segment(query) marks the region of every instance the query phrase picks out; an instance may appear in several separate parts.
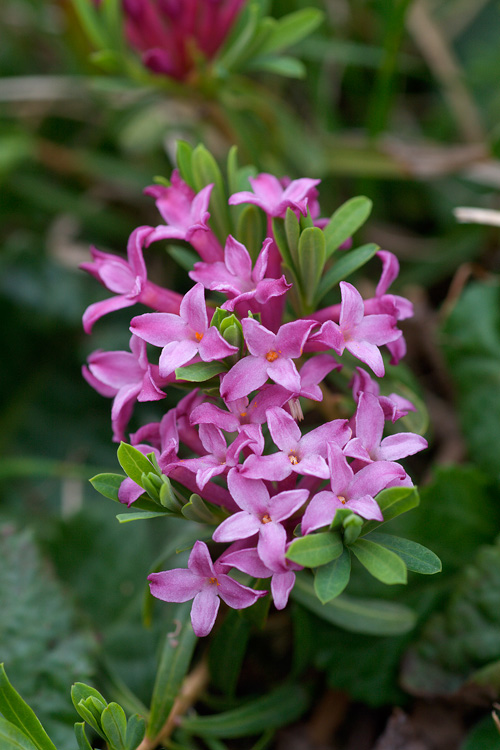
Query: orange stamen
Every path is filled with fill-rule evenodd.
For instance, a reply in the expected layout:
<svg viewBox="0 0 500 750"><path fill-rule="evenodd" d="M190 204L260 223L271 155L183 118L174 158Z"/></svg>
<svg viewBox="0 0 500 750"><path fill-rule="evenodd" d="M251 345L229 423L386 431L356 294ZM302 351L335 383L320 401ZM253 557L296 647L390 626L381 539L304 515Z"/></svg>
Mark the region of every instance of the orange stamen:
<svg viewBox="0 0 500 750"><path fill-rule="evenodd" d="M203 333L195 332L195 337L198 342L202 340L204 334Z"/></svg>
<svg viewBox="0 0 500 750"><path fill-rule="evenodd" d="M266 357L267 361L272 362L276 360L279 356L279 355L276 351L272 350L266 354Z"/></svg>
<svg viewBox="0 0 500 750"><path fill-rule="evenodd" d="M211 577L210 576L209 581L211 584L217 584L215 585L220 586L220 583L219 583L217 578L215 577Z"/></svg>
<svg viewBox="0 0 500 750"><path fill-rule="evenodd" d="M346 503L347 502L345 497L340 495L338 496L337 496L340 501L344 506Z"/></svg>
<svg viewBox="0 0 500 750"><path fill-rule="evenodd" d="M292 465L296 465L299 463L299 459L298 458L294 452L290 452L289 456L289 460Z"/></svg>
<svg viewBox="0 0 500 750"><path fill-rule="evenodd" d="M264 524L268 523L272 521L271 517L266 513L262 518L261 520L263 524Z"/></svg>

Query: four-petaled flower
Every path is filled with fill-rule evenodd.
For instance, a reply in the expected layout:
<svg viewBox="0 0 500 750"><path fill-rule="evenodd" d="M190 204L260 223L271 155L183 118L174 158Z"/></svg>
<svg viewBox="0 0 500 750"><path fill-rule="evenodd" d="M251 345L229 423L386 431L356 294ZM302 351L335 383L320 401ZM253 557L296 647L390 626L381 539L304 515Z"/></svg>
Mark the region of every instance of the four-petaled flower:
<svg viewBox="0 0 500 750"><path fill-rule="evenodd" d="M200 637L208 635L212 629L215 622L221 599L229 606L236 609L246 608L254 604L266 591L254 590L242 585L225 573L226 567L217 561L213 563L206 544L201 541L196 541L189 557L187 569L177 569L149 574L148 579L152 596L167 602L181 603L194 599L191 611L191 621L195 634Z"/></svg>
<svg viewBox="0 0 500 750"><path fill-rule="evenodd" d="M180 315L165 313L147 313L132 319L130 328L133 333L153 345L163 347L159 361L160 375L166 376L174 372L176 368L183 366L197 355L205 362L221 359L237 352L237 348L226 342L215 327L209 327L203 286L197 283L184 297L180 307Z"/></svg>
<svg viewBox="0 0 500 750"><path fill-rule="evenodd" d="M315 187L321 181L316 179L304 178L293 180L285 188L279 179L269 173L262 173L254 177L248 177L253 191L243 191L233 194L229 199L229 205L238 205L242 203L250 203L258 206L271 217L285 217L287 208L291 208L297 212L306 215L308 205L308 201L316 197Z"/></svg>

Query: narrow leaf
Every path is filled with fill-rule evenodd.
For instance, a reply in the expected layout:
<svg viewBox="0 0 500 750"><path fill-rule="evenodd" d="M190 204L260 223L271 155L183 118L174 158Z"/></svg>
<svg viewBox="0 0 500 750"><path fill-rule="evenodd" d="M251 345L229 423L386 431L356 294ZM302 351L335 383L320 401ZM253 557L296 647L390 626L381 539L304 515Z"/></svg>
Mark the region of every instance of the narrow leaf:
<svg viewBox="0 0 500 750"><path fill-rule="evenodd" d="M37 750L37 746L16 726L1 716L0 717L0 748L3 750Z"/></svg>
<svg viewBox="0 0 500 750"><path fill-rule="evenodd" d="M296 43L307 36L318 27L322 20L324 15L321 11L314 8L305 8L289 14L279 19L268 36L266 41L258 50L259 55L279 51L284 49Z"/></svg>
<svg viewBox="0 0 500 750"><path fill-rule="evenodd" d="M125 742L126 750L136 750L144 738L146 726L144 718L135 713L128 721Z"/></svg>
<svg viewBox="0 0 500 750"><path fill-rule="evenodd" d="M326 604L321 603L314 592L312 576L306 573L298 573L295 585L291 595L300 604L304 606L316 615L331 623L349 631L379 636L392 635L398 635L409 631L414 627L416 620L416 614L406 606L383 600L351 597L343 594Z"/></svg>
<svg viewBox="0 0 500 750"><path fill-rule="evenodd" d="M382 582L389 585L406 583L407 579L407 571L406 566L402 559L396 554L390 550L365 538L366 539L358 539L350 548L361 563L373 576Z"/></svg>
<svg viewBox="0 0 500 750"><path fill-rule="evenodd" d="M248 643L252 623L246 618L242 617L241 613L236 610L230 610L219 629L216 633L211 643L209 653L209 669L214 686L228 695L233 695L235 690Z"/></svg>
<svg viewBox="0 0 500 750"><path fill-rule="evenodd" d="M176 609L174 620L181 625L176 639L166 636L156 677L151 704L151 709L147 731L147 736L153 738L157 736L171 711L189 667L197 639L192 629L190 619L191 601L180 605Z"/></svg>
<svg viewBox="0 0 500 750"><path fill-rule="evenodd" d="M194 191L195 188L195 184L192 166L192 159L193 149L191 145L185 141L179 140L177 143L176 160L179 171L182 178Z"/></svg>
<svg viewBox="0 0 500 750"><path fill-rule="evenodd" d="M373 202L365 196L357 196L349 200L336 210L324 230L325 236L327 257L331 256L335 250L353 235L365 222L371 213Z"/></svg>
<svg viewBox="0 0 500 750"><path fill-rule="evenodd" d="M93 487L101 494L106 497L115 501L119 502L118 493L120 487L126 476L110 473L103 473L95 476L89 480Z"/></svg>
<svg viewBox="0 0 500 750"><path fill-rule="evenodd" d="M3 715L5 719L19 729L32 743L39 750L57 750L48 736L40 722L33 711L12 686L9 681L4 668L3 664L0 664L0 711Z"/></svg>
<svg viewBox="0 0 500 750"><path fill-rule="evenodd" d="M384 522L374 521L368 521L363 528L362 535L364 536L373 530L379 528L381 524L386 522L418 506L420 501L418 490L414 487L399 487L384 489L377 495L376 499L384 518Z"/></svg>
<svg viewBox="0 0 500 750"><path fill-rule="evenodd" d="M79 750L92 750L91 746L86 735L85 728L85 722L78 722L80 723L75 723L74 728L76 738Z"/></svg>
<svg viewBox="0 0 500 750"><path fill-rule="evenodd" d="M287 558L297 563L306 567L317 567L326 564L340 556L343 550L342 539L338 533L329 531L320 533L312 534L299 538L292 542L286 554Z"/></svg>
<svg viewBox="0 0 500 750"><path fill-rule="evenodd" d="M142 488L142 473L149 474L154 468L150 462L138 449L127 443L121 442L117 452L118 461L127 475Z"/></svg>
<svg viewBox="0 0 500 750"><path fill-rule="evenodd" d="M174 515L165 509L164 511L145 511L117 514L116 519L121 523L126 523L134 521L143 520L147 520L158 517L164 517Z"/></svg>
<svg viewBox="0 0 500 750"><path fill-rule="evenodd" d="M235 738L243 737L289 724L298 719L308 707L309 701L308 696L304 688L298 685L285 685L264 696L256 699L238 708L210 716L202 716L182 719L181 726L190 733L204 737Z"/></svg>
<svg viewBox="0 0 500 750"><path fill-rule="evenodd" d="M291 78L304 78L307 70L305 66L301 61L289 56L271 56L263 57L259 56L251 60L247 67L248 70L258 70L276 74Z"/></svg>
<svg viewBox="0 0 500 750"><path fill-rule="evenodd" d="M220 241L224 242L226 237L230 232L230 224L228 204L228 197L221 172L214 157L204 146L200 144L195 149L192 154L192 167L195 189L199 191L209 184L213 184L209 207L211 217L210 221Z"/></svg>
<svg viewBox="0 0 500 750"><path fill-rule="evenodd" d="M184 367L176 368L175 373L177 379L192 382L203 382L226 371L227 367L220 362L214 361L216 362L201 362L190 365Z"/></svg>
<svg viewBox="0 0 500 750"><path fill-rule="evenodd" d="M250 204L243 209L238 219L236 237L247 249L254 263L262 247L263 239L265 235L265 229L264 216L261 210L257 206Z"/></svg>
<svg viewBox="0 0 500 750"><path fill-rule="evenodd" d="M369 261L379 249L378 245L371 243L348 252L338 259L334 264L324 275L319 285L315 300L318 304L322 297L341 281L345 279Z"/></svg>
<svg viewBox="0 0 500 750"><path fill-rule="evenodd" d="M303 286L308 304L311 304L314 298L318 284L323 273L326 256L325 237L323 231L317 227L313 227L304 230L300 236L298 248L299 264Z"/></svg>
<svg viewBox="0 0 500 750"><path fill-rule="evenodd" d="M189 248L183 247L179 245L169 245L167 249L168 254L175 260L182 269L188 272L192 270L196 262L199 261L199 255Z"/></svg>
<svg viewBox="0 0 500 750"><path fill-rule="evenodd" d="M394 552L403 560L409 570L422 574L426 574L430 575L440 572L442 568L440 559L430 550L424 546L416 542L392 535L375 532L373 532L366 538L381 545Z"/></svg>
<svg viewBox="0 0 500 750"><path fill-rule="evenodd" d="M114 750L125 750L125 741L127 726L127 720L123 708L116 703L112 701L102 713L101 718L102 728L105 733L109 743Z"/></svg>
<svg viewBox="0 0 500 750"><path fill-rule="evenodd" d="M315 592L322 604L329 602L341 594L344 590L349 582L351 569L351 560L349 550L345 548L340 556L336 559L327 564L320 567L315 573L314 586Z"/></svg>

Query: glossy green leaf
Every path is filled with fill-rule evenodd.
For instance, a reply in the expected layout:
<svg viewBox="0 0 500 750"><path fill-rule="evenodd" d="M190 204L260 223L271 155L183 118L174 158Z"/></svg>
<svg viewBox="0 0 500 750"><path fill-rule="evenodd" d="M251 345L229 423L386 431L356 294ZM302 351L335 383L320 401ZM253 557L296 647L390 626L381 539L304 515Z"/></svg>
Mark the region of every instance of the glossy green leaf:
<svg viewBox="0 0 500 750"><path fill-rule="evenodd" d="M351 561L349 549L344 548L342 554L336 559L318 568L315 573L314 584L314 588L315 592L322 604L329 602L341 594L344 590L349 582L351 569Z"/></svg>
<svg viewBox="0 0 500 750"><path fill-rule="evenodd" d="M119 503L118 492L120 487L126 476L110 473L103 473L95 476L89 480L93 487L102 495Z"/></svg>
<svg viewBox="0 0 500 750"><path fill-rule="evenodd" d="M292 269L296 268L289 248L289 247L283 219L279 218L273 218L272 225L273 235L283 260L284 265Z"/></svg>
<svg viewBox="0 0 500 750"><path fill-rule="evenodd" d="M381 524L386 522L418 506L420 501L418 490L414 487L399 487L384 489L376 496L376 500L382 512L384 518L384 522L373 521L369 521L365 524L362 534L364 536L373 530L379 528Z"/></svg>
<svg viewBox="0 0 500 750"><path fill-rule="evenodd" d="M102 713L101 718L101 722L103 730L112 749L113 750L125 750L126 747L125 742L127 727L127 719L123 707L112 701Z"/></svg>
<svg viewBox="0 0 500 750"><path fill-rule="evenodd" d="M291 78L304 78L307 70L303 63L295 58L281 55L281 56L256 57L251 60L247 67L250 70L263 71Z"/></svg>
<svg viewBox="0 0 500 750"><path fill-rule="evenodd" d="M130 512L121 514L117 514L116 519L121 523L126 523L134 521L147 520L155 518L170 516L171 514L169 511L166 510L162 511L148 511Z"/></svg>
<svg viewBox="0 0 500 750"><path fill-rule="evenodd" d="M292 260L295 268L299 268L299 253L298 253L300 234L300 224L293 210L289 206L286 211L284 222L285 236Z"/></svg>
<svg viewBox="0 0 500 750"><path fill-rule="evenodd" d="M10 683L4 668L4 664L0 664L0 710L7 722L9 722L22 732L38 750L56 750L55 746L48 736L39 720L33 711Z"/></svg>
<svg viewBox="0 0 500 750"><path fill-rule="evenodd" d="M240 707L211 716L201 716L182 719L181 726L193 734L203 737L236 738L243 737L274 728L287 725L297 720L308 707L309 699L306 690L301 686L292 684L282 686L268 694L247 703Z"/></svg>
<svg viewBox="0 0 500 750"><path fill-rule="evenodd" d="M263 241L265 234L265 224L263 212L257 206L250 204L243 209L238 219L236 237L247 249L254 264L262 248Z"/></svg>
<svg viewBox="0 0 500 750"><path fill-rule="evenodd" d="M365 538L357 540L354 544L350 546L350 549L366 569L376 578L382 582L389 585L394 584L403 584L407 582L407 569L405 564L399 556L390 550Z"/></svg>
<svg viewBox="0 0 500 750"><path fill-rule="evenodd" d="M241 63L245 61L258 33L260 15L258 7L253 3L247 5L239 16L238 20L218 56L217 61L217 66L226 71L236 70Z"/></svg>
<svg viewBox="0 0 500 750"><path fill-rule="evenodd" d="M174 639L166 635L154 686L146 735L152 739L157 736L169 715L180 690L183 681L188 671L197 639L191 626L190 615L192 601L177 606L173 619L179 632Z"/></svg>
<svg viewBox="0 0 500 750"><path fill-rule="evenodd" d="M314 298L318 284L322 276L326 257L325 237L323 231L317 227L313 227L304 230L300 236L298 248L299 266L302 281L307 303L311 304Z"/></svg>
<svg viewBox="0 0 500 750"><path fill-rule="evenodd" d="M334 264L324 275L319 285L315 299L318 304L326 293L368 262L375 254L379 250L379 246L373 243L371 243L352 250L348 251L336 260Z"/></svg>
<svg viewBox="0 0 500 750"><path fill-rule="evenodd" d="M406 606L383 600L351 597L343 594L326 604L322 604L315 594L312 576L306 573L298 572L291 596L299 603L321 618L344 629L359 633L382 636L389 635L398 635L409 631L414 627L416 620L416 614Z"/></svg>
<svg viewBox="0 0 500 750"><path fill-rule="evenodd" d="M347 201L335 211L324 230L326 245L326 252L328 258L365 223L371 213L373 202L365 196L357 196Z"/></svg>
<svg viewBox="0 0 500 750"><path fill-rule="evenodd" d="M195 187L197 192L209 184L213 184L209 205L210 221L215 233L223 244L231 230L228 205L228 197L221 172L213 156L201 143L193 150L191 162Z"/></svg>
<svg viewBox="0 0 500 750"><path fill-rule="evenodd" d="M71 698L74 706L77 712L80 701L85 701L89 698L95 698L102 706L101 711L107 706L107 702L100 692L94 688L82 682L75 682L71 689Z"/></svg>
<svg viewBox="0 0 500 750"><path fill-rule="evenodd" d="M188 519L201 523L212 523L210 524L218 523L219 519L215 515L210 509L208 505L197 493L192 494L188 503L183 506L181 511L183 516Z"/></svg>
<svg viewBox="0 0 500 750"><path fill-rule="evenodd" d="M424 546L413 541L396 536L377 532L373 532L365 538L376 543L396 553L402 559L409 570L422 574L430 575L435 574L441 571L442 567L440 559L430 550Z"/></svg>
<svg viewBox="0 0 500 750"><path fill-rule="evenodd" d="M0 716L0 748L3 750L37 750L37 746L15 725Z"/></svg>
<svg viewBox="0 0 500 750"><path fill-rule="evenodd" d="M286 553L287 558L297 563L306 567L317 567L326 564L340 556L344 547L339 533L329 531L311 534L297 539L292 542Z"/></svg>
<svg viewBox="0 0 500 750"><path fill-rule="evenodd" d="M86 735L85 726L85 722L77 722L74 726L75 735L79 750L92 750L92 747Z"/></svg>
<svg viewBox="0 0 500 750"><path fill-rule="evenodd" d="M310 34L318 27L322 20L324 15L320 10L313 8L305 8L289 14L278 20L274 25L264 44L258 50L259 55L267 54L282 50L298 42Z"/></svg>
<svg viewBox="0 0 500 750"><path fill-rule="evenodd" d="M133 714L128 721L126 732L125 745L126 750L135 750L138 748L144 737L146 729L145 721L143 717L136 714Z"/></svg>
<svg viewBox="0 0 500 750"><path fill-rule="evenodd" d="M148 474L154 468L150 462L138 449L127 443L121 442L117 452L118 461L125 472L130 478L140 486L142 486L141 482L143 473Z"/></svg>
<svg viewBox="0 0 500 750"><path fill-rule="evenodd" d="M235 690L245 654L252 625L250 621L237 610L230 610L224 620L221 626L216 632L210 645L209 656L209 669L214 686L228 695L233 695Z"/></svg>
<svg viewBox="0 0 500 750"><path fill-rule="evenodd" d="M194 191L195 188L195 182L193 172L192 163L193 147L185 141L179 140L177 143L176 160L179 171L182 178Z"/></svg>
<svg viewBox="0 0 500 750"><path fill-rule="evenodd" d="M227 371L227 367L220 362L214 361L216 362L201 362L190 365L184 367L176 368L175 373L177 379L192 382L203 382L218 375L223 372Z"/></svg>

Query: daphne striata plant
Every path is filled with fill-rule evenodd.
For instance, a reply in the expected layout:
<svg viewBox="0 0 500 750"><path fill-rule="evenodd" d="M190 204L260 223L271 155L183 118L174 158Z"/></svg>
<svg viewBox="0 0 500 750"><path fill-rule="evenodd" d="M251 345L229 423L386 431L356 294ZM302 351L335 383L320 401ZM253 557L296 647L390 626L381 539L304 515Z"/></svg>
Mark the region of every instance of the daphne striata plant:
<svg viewBox="0 0 500 750"><path fill-rule="evenodd" d="M94 352L82 372L91 385L112 399L113 440L121 442L117 456L126 475L97 475L92 482L100 492L139 512L134 518L185 517L200 523L200 535L191 552L187 568L153 572L148 578L152 595L166 602L192 602L191 619L195 635L206 636L214 627L221 600L234 609L249 608L269 593L276 609L284 609L292 591L301 602L334 602L348 584L352 554L377 578L386 583L405 583L407 568L428 574L441 568L437 558L419 544L374 532L379 525L419 503L414 484L400 461L428 447L425 438L414 432L397 430L398 422L416 408L409 400L386 385L388 364L393 370L406 350L400 321L412 315L411 302L388 291L399 271L396 256L371 244L352 250L350 237L369 215L371 202L362 196L347 202L328 220L320 218L317 179L284 180L238 168L234 150L228 161L228 190L213 158L205 148L179 144L178 167L169 182L148 188L163 219L158 225L136 229L129 242L127 259L93 250L93 261L83 266L116 296L90 306L83 318L87 332L106 313L140 303L154 310L132 316L130 351ZM148 280L143 253L155 243L174 240L185 244L172 250L194 283L184 296ZM159 401L175 390L188 392L156 422L145 424L125 442L127 425L138 402ZM375 255L383 265L374 296L364 299L355 284L344 280ZM147 345L158 354L150 363Z"/></svg>

